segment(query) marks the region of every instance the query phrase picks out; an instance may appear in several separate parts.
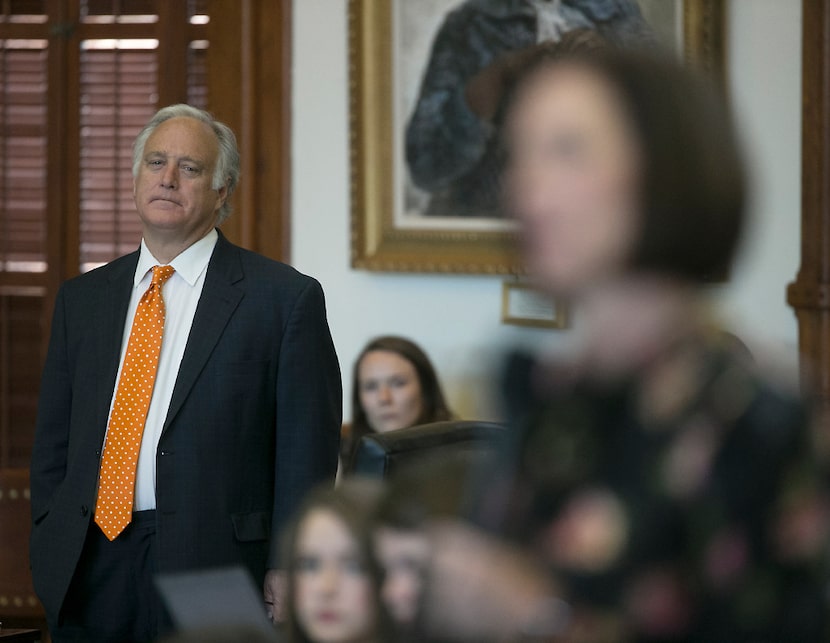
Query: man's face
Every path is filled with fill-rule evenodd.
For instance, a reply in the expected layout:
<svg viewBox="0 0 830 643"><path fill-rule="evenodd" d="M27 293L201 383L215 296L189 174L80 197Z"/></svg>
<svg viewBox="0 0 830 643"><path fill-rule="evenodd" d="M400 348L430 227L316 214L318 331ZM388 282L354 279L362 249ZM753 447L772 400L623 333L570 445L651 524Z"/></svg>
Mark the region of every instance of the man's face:
<svg viewBox="0 0 830 643"><path fill-rule="evenodd" d="M225 200L227 192L225 185L218 190L212 188L213 173L218 156L218 143L215 135L207 123L186 117L177 117L161 123L147 139L134 185L134 196L137 209L142 222L145 236L158 236L190 244L201 238L216 224L218 211Z"/></svg>

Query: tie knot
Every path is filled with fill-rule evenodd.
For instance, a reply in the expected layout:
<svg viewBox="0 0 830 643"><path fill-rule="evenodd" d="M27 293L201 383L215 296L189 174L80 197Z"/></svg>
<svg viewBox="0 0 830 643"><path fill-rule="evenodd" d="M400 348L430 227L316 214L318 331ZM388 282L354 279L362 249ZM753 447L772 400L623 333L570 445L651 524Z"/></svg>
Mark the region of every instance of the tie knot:
<svg viewBox="0 0 830 643"><path fill-rule="evenodd" d="M172 266L168 265L160 266L158 265L153 267L152 285L156 285L159 289L173 274L175 270Z"/></svg>

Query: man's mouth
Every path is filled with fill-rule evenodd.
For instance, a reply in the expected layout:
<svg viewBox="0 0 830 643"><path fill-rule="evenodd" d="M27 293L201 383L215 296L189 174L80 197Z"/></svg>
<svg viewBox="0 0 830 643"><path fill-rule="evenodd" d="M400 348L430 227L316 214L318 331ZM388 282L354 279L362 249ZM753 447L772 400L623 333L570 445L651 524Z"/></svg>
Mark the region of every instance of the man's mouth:
<svg viewBox="0 0 830 643"><path fill-rule="evenodd" d="M159 196L155 196L150 199L150 203L159 201L171 203L181 207L181 203L171 198L167 197Z"/></svg>

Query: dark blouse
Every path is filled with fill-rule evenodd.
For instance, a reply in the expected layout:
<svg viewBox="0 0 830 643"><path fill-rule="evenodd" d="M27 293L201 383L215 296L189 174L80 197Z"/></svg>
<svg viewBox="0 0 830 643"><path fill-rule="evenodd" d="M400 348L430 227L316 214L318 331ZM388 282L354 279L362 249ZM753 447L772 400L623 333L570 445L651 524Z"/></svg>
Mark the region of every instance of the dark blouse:
<svg viewBox="0 0 830 643"><path fill-rule="evenodd" d="M727 345L700 340L679 347L647 391L638 377L599 384L516 357L511 361L506 380L508 407L518 429L514 442L506 448L502 473L485 486L479 517L485 525L532 548L547 563L564 599L572 605L572 629L590 641L826 641L828 570L828 500L826 470L817 459L803 405L757 376L748 360Z"/></svg>

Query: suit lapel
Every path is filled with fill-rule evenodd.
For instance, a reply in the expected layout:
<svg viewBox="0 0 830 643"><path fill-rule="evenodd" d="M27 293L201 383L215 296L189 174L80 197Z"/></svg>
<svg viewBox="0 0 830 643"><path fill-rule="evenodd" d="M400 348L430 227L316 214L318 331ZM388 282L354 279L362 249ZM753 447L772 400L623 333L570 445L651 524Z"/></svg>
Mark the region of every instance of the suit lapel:
<svg viewBox="0 0 830 643"><path fill-rule="evenodd" d="M162 433L166 432L183 405L219 340L227 324L243 297L245 291L236 285L244 277L239 259L238 248L229 243L220 232L219 238L208 266L203 289L194 317L191 329L176 381L170 405Z"/></svg>
<svg viewBox="0 0 830 643"><path fill-rule="evenodd" d="M96 299L93 310L99 311L94 319L97 340L98 360L103 372L103 377L97 378L97 407L98 419L97 426L106 428L120 360L123 337L136 266L138 261L139 253L135 252L112 264L105 288L99 288L95 294Z"/></svg>

